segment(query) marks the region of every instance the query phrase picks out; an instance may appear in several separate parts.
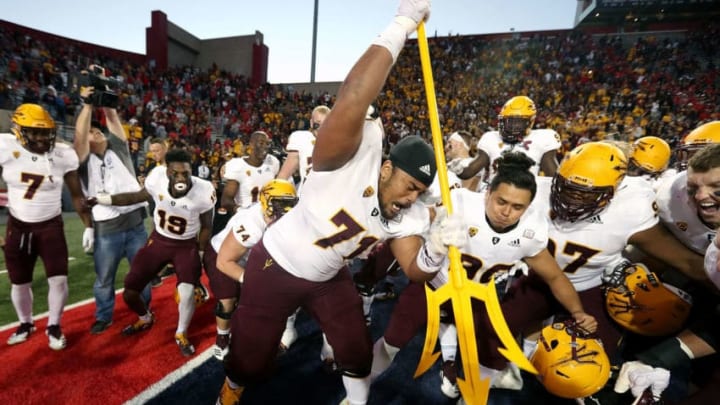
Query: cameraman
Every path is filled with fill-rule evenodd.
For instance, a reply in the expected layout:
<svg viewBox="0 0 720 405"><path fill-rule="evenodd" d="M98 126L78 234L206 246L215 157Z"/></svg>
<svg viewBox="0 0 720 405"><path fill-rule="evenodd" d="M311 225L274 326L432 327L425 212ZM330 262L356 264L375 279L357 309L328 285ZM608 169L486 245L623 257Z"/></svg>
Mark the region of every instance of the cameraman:
<svg viewBox="0 0 720 405"><path fill-rule="evenodd" d="M96 91L93 86L80 87L80 95L83 101L82 108L77 117L75 131L74 147L81 163L79 171L85 194L89 197L96 197L100 194L113 194L138 191L142 188L137 181L131 159L127 139L116 109L112 107L93 105L103 99L93 95ZM115 300L115 279L119 264L124 256L130 263L137 252L146 243L147 235L144 224L146 216L146 203L140 203L129 206L118 207L97 204L92 209L93 228L86 228L83 237L83 244L87 253L93 250L96 278L93 288L96 303L95 320L90 329L90 334L99 334L105 331L112 323ZM102 108L107 122L107 135L101 123L91 120L94 108ZM147 286L143 292L143 298L149 303L150 290Z"/></svg>

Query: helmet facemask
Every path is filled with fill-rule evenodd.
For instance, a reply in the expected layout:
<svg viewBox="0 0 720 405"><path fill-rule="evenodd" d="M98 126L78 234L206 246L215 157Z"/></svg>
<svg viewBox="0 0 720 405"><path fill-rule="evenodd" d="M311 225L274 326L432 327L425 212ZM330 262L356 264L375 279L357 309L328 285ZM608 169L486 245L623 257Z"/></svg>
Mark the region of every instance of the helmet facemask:
<svg viewBox="0 0 720 405"><path fill-rule="evenodd" d="M552 182L550 201L552 211L559 219L572 222L575 222L589 218L601 212L612 198L614 194L614 188L610 186L590 188L578 185L564 178L557 173Z"/></svg>
<svg viewBox="0 0 720 405"><path fill-rule="evenodd" d="M500 135L504 142L511 144L515 144L523 141L524 137L528 135L534 120L528 117L520 116L499 116L498 125Z"/></svg>
<svg viewBox="0 0 720 405"><path fill-rule="evenodd" d="M296 205L298 198L296 197L291 197L283 196L281 197L272 197L268 199L267 208L265 212L266 215L273 220L276 220L280 218Z"/></svg>

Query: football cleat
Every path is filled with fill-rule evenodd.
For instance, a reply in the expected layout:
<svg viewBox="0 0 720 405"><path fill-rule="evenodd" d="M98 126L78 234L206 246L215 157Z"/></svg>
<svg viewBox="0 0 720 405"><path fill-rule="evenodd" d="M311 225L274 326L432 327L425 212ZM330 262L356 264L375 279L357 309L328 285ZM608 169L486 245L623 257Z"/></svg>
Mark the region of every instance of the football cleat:
<svg viewBox="0 0 720 405"><path fill-rule="evenodd" d="M175 335L175 341L179 348L182 355L187 357L191 356L195 353L195 349L188 339L186 333L179 333Z"/></svg>
<svg viewBox="0 0 720 405"><path fill-rule="evenodd" d="M217 359L222 361L229 352L229 348L230 336L229 334L216 334L216 341L213 347L213 356Z"/></svg>
<svg viewBox="0 0 720 405"><path fill-rule="evenodd" d="M509 363L505 369L501 370L499 374L494 377L491 383L491 388L498 388L518 391L522 389L523 385L523 381L520 372L519 368L513 363Z"/></svg>
<svg viewBox="0 0 720 405"><path fill-rule="evenodd" d="M129 336L150 329L153 325L155 321L154 315L151 315L150 320L146 321L140 318L134 323L125 327L121 332L124 335Z"/></svg>
<svg viewBox="0 0 720 405"><path fill-rule="evenodd" d="M36 329L33 323L21 323L15 332L8 338L7 343L9 345L13 345L25 342L28 338L30 334L36 330Z"/></svg>
<svg viewBox="0 0 720 405"><path fill-rule="evenodd" d="M62 333L61 329L59 325L49 325L46 330L46 334L48 337L49 343L49 347L53 350L61 350L65 348L67 344L65 336Z"/></svg>
<svg viewBox="0 0 720 405"><path fill-rule="evenodd" d="M444 361L441 367L440 375L441 381L441 390L443 394L449 398L458 398L460 394L459 389L457 383L457 370L454 361Z"/></svg>
<svg viewBox="0 0 720 405"><path fill-rule="evenodd" d="M234 389L230 387L228 382L226 378L219 395L216 401L216 405L238 405L240 401L244 387L239 387Z"/></svg>
<svg viewBox="0 0 720 405"><path fill-rule="evenodd" d="M379 301L384 301L391 300L397 298L397 294L394 289L394 284L387 282L379 291L374 294L374 298Z"/></svg>

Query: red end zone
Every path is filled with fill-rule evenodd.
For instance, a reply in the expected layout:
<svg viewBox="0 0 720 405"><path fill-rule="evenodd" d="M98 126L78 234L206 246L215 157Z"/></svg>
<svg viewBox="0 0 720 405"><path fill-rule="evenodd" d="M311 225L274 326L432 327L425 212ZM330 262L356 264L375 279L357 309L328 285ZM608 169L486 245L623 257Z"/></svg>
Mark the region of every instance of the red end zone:
<svg viewBox="0 0 720 405"><path fill-rule="evenodd" d="M153 289L152 307L157 319L155 324L149 331L128 337L120 334L121 329L138 318L124 304L121 296L117 296L114 324L102 335L90 335L89 329L94 320L94 302L65 311L61 327L68 341L67 349L57 352L50 349L45 333L47 318L36 320L35 325L37 329L25 343L9 347L5 342L15 328L0 332L0 356L2 363L0 370L0 404L20 403L31 404L67 404L100 403L104 405L124 403L184 364L192 358L183 357L173 339L177 324L177 306L173 298L175 277L165 279L160 287ZM212 300L197 308L189 330L189 338L196 348L196 356L213 345L216 333Z"/></svg>

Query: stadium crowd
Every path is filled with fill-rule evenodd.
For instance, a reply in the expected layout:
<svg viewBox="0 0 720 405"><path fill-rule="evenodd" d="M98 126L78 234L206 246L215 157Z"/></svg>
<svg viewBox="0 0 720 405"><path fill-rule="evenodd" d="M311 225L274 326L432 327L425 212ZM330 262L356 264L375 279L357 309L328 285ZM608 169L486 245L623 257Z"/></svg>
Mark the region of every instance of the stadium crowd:
<svg viewBox="0 0 720 405"><path fill-rule="evenodd" d="M122 331L127 336L148 330L156 320L140 293L158 270L181 254L193 256L178 271L178 328L175 338L184 356L194 355L185 332L194 312L194 281L199 279L201 261L206 270L214 267L212 283L303 290L303 298L272 308L273 328L264 329L268 314L259 321L251 306L271 307L254 288L244 291L236 313L235 304L218 305L218 358L225 358L228 376L217 403L235 403L246 385L267 371L284 337L280 324L298 307L311 308L326 332L336 353L322 354L331 363L336 359L351 403L365 403L371 379L378 378L405 342L394 344L387 334L374 346L365 338L357 295L343 266L311 272L315 263L304 257L284 257L278 248L305 226L300 216L310 217L320 208L303 203L333 192L320 186L324 171L340 175L345 164L377 176L381 216L390 221L404 208L407 228L372 230L388 239L387 245L415 287L426 281L439 289L447 282L447 244L464 248L468 232L458 217L428 208L418 196L431 188L435 170L417 44L379 37L350 74L371 76L370 83L338 95L298 93L291 86L266 84L253 87L248 78L216 68L176 67L163 71L86 53L60 40L50 41L0 29L0 108L14 110L15 138L31 154L48 156L54 149L41 137L50 133L32 125L51 121L27 104L39 104L58 123L73 125L82 109L93 116L81 129L113 132L122 123L122 134L113 134L126 144L138 184L127 190L105 191L106 161L98 160L96 166L103 190L86 201L95 216L113 206L140 204L151 199L158 206L149 210L157 222L151 239L178 250L145 269L133 264L124 299L140 318ZM698 30L657 36L592 35L576 30L517 35L511 39L472 35L430 38L432 60L441 127L448 143L452 140L471 152L450 169L463 180L479 174L474 162L484 162L481 185L472 187L487 196L468 206L467 220L479 205L486 204L483 231L494 235L492 244L514 231L519 233L508 245L528 250L516 258L544 271L538 284L537 276L517 275L518 283L536 296L508 287L502 310L512 312L510 303L535 310L509 320L512 332L544 319L553 303L576 324L553 326L580 341L600 342L581 332L595 332L602 343L591 353L607 352L599 387L553 386L541 345L533 355L526 350L551 393L565 398L593 397L609 379L611 363L614 367L615 389L657 404L673 370L694 358L714 354L717 331L693 327L680 331L682 323L650 332L617 314L607 314L594 298L627 294L626 276L641 274L658 289L657 276L639 263L617 262L628 242L684 273L682 286L717 305L717 296L691 284L706 277L699 269L706 247L716 245L718 194L712 195L720 149L711 145L701 151L688 147L720 144L720 60L717 22ZM318 173L293 188L274 179L287 152L298 152L291 135L304 130L320 134L313 170ZM117 108L90 108L87 89L81 89L82 71L93 65L104 67L103 75L117 81ZM678 195L695 199L699 237L687 241L676 233ZM620 327L643 337L670 337L659 349L635 350L630 358L619 358ZM484 147L497 137L497 143L528 155L542 146L539 137L549 135L548 150L557 159L550 163L509 155L495 156ZM482 369L494 388L518 389L503 361ZM58 282L53 319L57 330L49 332L51 349L60 350L68 343L59 328L59 307L68 286ZM331 148L328 126L350 134L358 121L357 144ZM441 375L442 389L448 397L459 396L453 359ZM646 144L669 149L657 168L639 159ZM315 301L315 294L348 306L341 328L335 321L337 314ZM7 343L20 344L35 330L26 313L19 313L21 326ZM398 24L412 33L428 10L409 10ZM71 159L62 175L78 201L77 163ZM674 159L683 164L665 188L654 182ZM526 210L537 217L532 236L516 228ZM172 215L176 200L191 206L190 221ZM328 115L328 122L314 122L318 105L347 115ZM309 245L326 243L325 249L348 239L308 237ZM589 247L601 232L614 241L600 251ZM240 333L237 324L258 323L256 337ZM388 65L389 77L373 76L369 64ZM13 272L13 296L20 294L26 280ZM371 163L355 157L361 147L374 148ZM539 338L547 351L553 330L543 328ZM364 139L385 132L388 140L366 145ZM582 279L567 267L594 272L592 279ZM246 264L231 249L254 252ZM149 242L140 254L150 259L165 253L151 252ZM210 222L214 213L229 214L219 226ZM250 220L256 225L245 239L238 239ZM93 140L83 139L84 155L92 154ZM597 207L577 196L585 191L591 193ZM283 189L283 205L273 205L277 189ZM361 216L348 214L334 222L345 224ZM89 229L88 209L76 208ZM638 204L633 217L623 209L628 204ZM422 287L413 298L424 309ZM474 246L479 257L494 248ZM515 214L495 214L508 204ZM688 395L688 389L669 390L671 395ZM536 191L543 209L532 209ZM331 267L333 248L321 265ZM341 329L357 328L351 340ZM15 167L8 154L0 164ZM256 183L245 180L257 168ZM36 221L19 218L15 227ZM479 326L487 323L481 314L474 319ZM578 185L580 177L599 181ZM102 333L113 320L107 320L96 333ZM62 268L49 279L61 280ZM162 143L162 153L149 146ZM610 233L613 224L623 233ZM1 139L15 147L12 137Z"/></svg>

